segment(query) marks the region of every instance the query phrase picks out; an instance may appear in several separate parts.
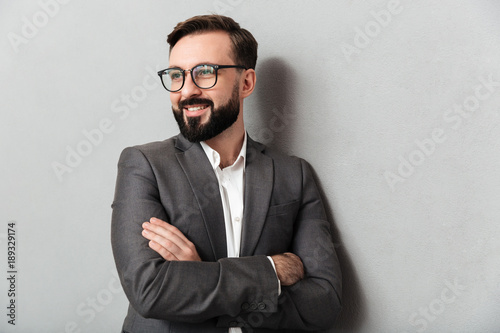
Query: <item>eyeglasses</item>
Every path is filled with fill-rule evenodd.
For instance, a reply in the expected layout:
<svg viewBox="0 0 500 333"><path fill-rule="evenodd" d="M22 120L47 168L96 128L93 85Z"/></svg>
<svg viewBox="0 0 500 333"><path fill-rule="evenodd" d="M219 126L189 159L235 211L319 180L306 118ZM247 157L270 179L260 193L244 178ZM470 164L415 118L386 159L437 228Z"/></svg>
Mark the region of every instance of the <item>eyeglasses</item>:
<svg viewBox="0 0 500 333"><path fill-rule="evenodd" d="M216 85L218 76L218 70L226 68L236 68L247 69L246 67L238 65L217 65L201 64L189 69L184 70L176 67L172 68L168 68L157 72L161 79L164 88L170 92L176 92L181 90L185 82L185 72L191 72L191 77L196 86L202 89L210 89Z"/></svg>

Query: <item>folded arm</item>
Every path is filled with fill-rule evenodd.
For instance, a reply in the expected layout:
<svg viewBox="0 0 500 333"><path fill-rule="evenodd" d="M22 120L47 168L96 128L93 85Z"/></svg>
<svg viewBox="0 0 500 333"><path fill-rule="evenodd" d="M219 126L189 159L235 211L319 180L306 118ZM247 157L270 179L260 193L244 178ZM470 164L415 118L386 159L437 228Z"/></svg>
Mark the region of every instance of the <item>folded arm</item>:
<svg viewBox="0 0 500 333"><path fill-rule="evenodd" d="M142 235L143 223L154 216L165 221L169 220L164 207L161 203L159 191L153 170L145 156L137 148L126 148L120 157L112 218L112 247L119 275L125 292L131 304L140 315L147 318L192 322L200 322L223 315L237 316L240 312L242 303L266 304L262 311L276 311L277 307L272 300L277 298L278 283L272 266L266 255L241 258L224 258L215 262L199 261L167 261L149 246L150 241Z"/></svg>
<svg viewBox="0 0 500 333"><path fill-rule="evenodd" d="M155 251L167 261L201 261L194 244L186 238L178 228L168 223L157 218L153 217L149 221L142 224L143 229L142 234L145 238L149 240L149 247ZM277 276L283 286L291 286L304 278L304 271L302 262L299 257L290 252L271 256Z"/></svg>

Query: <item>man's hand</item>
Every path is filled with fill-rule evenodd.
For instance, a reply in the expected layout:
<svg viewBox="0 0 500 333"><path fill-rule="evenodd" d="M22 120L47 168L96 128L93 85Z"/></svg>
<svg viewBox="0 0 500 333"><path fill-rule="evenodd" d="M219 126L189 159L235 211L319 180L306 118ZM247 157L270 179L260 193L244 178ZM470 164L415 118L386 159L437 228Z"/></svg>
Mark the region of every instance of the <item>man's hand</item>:
<svg viewBox="0 0 500 333"><path fill-rule="evenodd" d="M166 261L201 261L194 244L187 239L179 229L172 225L159 219L152 217L149 222L144 222L142 226L143 228L142 234L146 239L150 240L149 247L161 255Z"/></svg>
<svg viewBox="0 0 500 333"><path fill-rule="evenodd" d="M302 261L299 257L292 253L286 252L286 253L275 255L271 257L274 262L278 278L283 286L291 286L299 281L304 278L304 270Z"/></svg>

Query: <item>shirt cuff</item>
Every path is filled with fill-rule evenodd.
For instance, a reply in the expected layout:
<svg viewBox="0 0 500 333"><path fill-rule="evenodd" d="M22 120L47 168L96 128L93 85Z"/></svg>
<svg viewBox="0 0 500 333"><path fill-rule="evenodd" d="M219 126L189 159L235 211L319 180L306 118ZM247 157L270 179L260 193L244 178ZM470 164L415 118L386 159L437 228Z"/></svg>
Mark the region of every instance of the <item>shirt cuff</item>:
<svg viewBox="0 0 500 333"><path fill-rule="evenodd" d="M278 277L277 276L276 269L273 259L269 256L267 256L267 257L271 263L274 270L275 271L278 282L278 296L281 295L281 283Z"/></svg>

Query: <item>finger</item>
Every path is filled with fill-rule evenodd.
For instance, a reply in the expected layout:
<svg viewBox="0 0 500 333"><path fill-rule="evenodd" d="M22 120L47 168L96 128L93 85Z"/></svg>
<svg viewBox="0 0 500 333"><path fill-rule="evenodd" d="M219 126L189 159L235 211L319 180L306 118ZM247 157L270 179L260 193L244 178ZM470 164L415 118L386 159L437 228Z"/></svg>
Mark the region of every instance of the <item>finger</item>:
<svg viewBox="0 0 500 333"><path fill-rule="evenodd" d="M188 240L184 237L181 237L182 233L176 228L172 226L165 222L161 221L160 223L158 222L153 223L147 222L143 222L143 228L172 241L180 246Z"/></svg>
<svg viewBox="0 0 500 333"><path fill-rule="evenodd" d="M148 245L152 249L162 256L162 258L168 261L177 261L178 259L173 254L158 243L154 241L150 241Z"/></svg>
<svg viewBox="0 0 500 333"><path fill-rule="evenodd" d="M190 243L190 242L180 230L176 227L169 223L157 218L153 217L149 220L151 224L160 226L173 233L174 234L186 243Z"/></svg>
<svg viewBox="0 0 500 333"><path fill-rule="evenodd" d="M158 234L152 230L146 229L144 229L142 233L143 236L147 239L162 247L165 251L167 251L173 255L176 259L180 256L176 255L182 253L182 249L173 241L171 239L167 238L162 235ZM155 248L153 249L157 250L159 249ZM161 254L160 251L156 251Z"/></svg>
<svg viewBox="0 0 500 333"><path fill-rule="evenodd" d="M164 247L170 252L179 260L193 260L197 261L201 260L197 252L194 244L176 227L166 222L156 218L151 218L149 223L147 222L143 223L144 230L147 230L161 237L152 236L148 239L155 241Z"/></svg>
<svg viewBox="0 0 500 333"><path fill-rule="evenodd" d="M193 248L193 244L189 241L179 229L172 225L168 223L158 219L152 218L150 223L145 222L142 226L146 229L152 231L161 236L167 239L172 242L183 251L187 251Z"/></svg>

